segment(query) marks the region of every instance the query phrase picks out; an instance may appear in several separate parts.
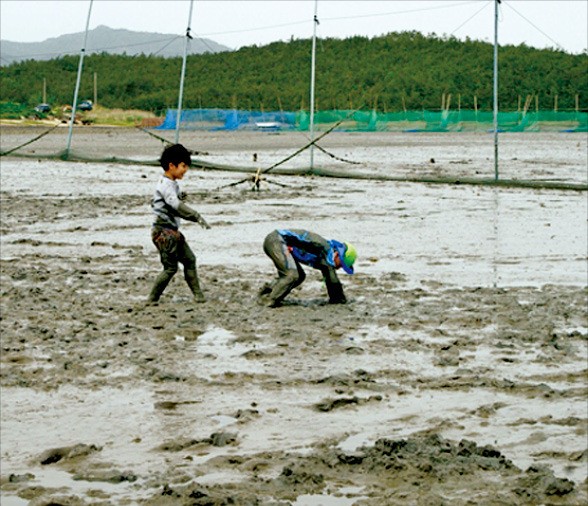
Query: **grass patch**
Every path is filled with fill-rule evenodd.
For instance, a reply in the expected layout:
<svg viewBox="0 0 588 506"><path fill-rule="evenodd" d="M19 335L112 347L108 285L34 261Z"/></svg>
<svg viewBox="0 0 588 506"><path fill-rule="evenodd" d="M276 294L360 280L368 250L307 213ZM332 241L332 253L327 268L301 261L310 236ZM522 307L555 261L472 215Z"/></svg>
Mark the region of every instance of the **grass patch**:
<svg viewBox="0 0 588 506"><path fill-rule="evenodd" d="M145 119L157 117L153 112L139 110L109 109L98 106L95 106L92 111L84 112L80 114L82 121L95 125L124 126L133 126L140 123Z"/></svg>

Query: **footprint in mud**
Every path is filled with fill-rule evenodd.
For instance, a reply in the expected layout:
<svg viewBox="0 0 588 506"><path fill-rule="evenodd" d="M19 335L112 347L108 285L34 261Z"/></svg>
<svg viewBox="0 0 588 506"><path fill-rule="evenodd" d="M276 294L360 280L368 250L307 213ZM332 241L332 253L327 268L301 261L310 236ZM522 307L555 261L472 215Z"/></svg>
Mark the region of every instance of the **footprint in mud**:
<svg viewBox="0 0 588 506"><path fill-rule="evenodd" d="M185 405L198 404L203 401L159 401L154 404L155 409L170 410L175 410L178 406Z"/></svg>
<svg viewBox="0 0 588 506"><path fill-rule="evenodd" d="M69 447L63 447L51 449L46 451L40 456L39 461L41 465L48 465L63 461L87 456L93 453L101 451L102 448L92 444L90 445L80 443Z"/></svg>
<svg viewBox="0 0 588 506"><path fill-rule="evenodd" d="M200 439L180 438L175 440L167 441L156 448L156 450L162 451L177 452L190 448L198 446L204 446L209 445L217 447L222 447L228 445L237 445L238 443L236 433L231 433L222 431L220 432L216 432L212 434L207 438Z"/></svg>
<svg viewBox="0 0 588 506"><path fill-rule="evenodd" d="M380 401L384 398L380 395L375 395L364 399L359 398L355 396L351 397L342 397L334 399L327 399L316 404L313 406L316 410L324 412L328 412L333 410L339 408L350 405L358 405L367 403L373 401Z"/></svg>

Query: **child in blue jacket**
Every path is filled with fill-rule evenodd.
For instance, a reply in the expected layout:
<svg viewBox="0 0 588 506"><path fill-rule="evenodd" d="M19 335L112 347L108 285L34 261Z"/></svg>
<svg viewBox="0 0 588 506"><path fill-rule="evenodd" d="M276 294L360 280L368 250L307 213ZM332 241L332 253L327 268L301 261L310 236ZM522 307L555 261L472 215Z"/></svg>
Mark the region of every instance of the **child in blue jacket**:
<svg viewBox="0 0 588 506"><path fill-rule="evenodd" d="M346 303L342 285L337 276L336 270L342 268L348 274L354 274L353 265L357 256L355 248L349 243L344 243L334 240L328 240L316 233L310 231L297 229L281 229L274 231L267 235L263 244L264 251L272 260L278 272L278 278L271 283L265 285L260 292L260 302L270 307L277 307L290 292L294 288L300 285L307 277L301 265L306 265L321 271L325 281L330 304Z"/></svg>

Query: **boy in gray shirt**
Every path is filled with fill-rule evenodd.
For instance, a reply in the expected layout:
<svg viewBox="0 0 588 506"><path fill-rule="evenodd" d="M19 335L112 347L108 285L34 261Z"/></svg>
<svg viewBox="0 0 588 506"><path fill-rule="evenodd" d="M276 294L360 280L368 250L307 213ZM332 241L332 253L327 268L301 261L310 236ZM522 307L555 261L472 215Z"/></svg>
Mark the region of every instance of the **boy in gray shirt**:
<svg viewBox="0 0 588 506"><path fill-rule="evenodd" d="M178 270L178 262L184 266L184 277L194 297L194 302L206 302L200 287L196 267L196 257L190 248L184 236L179 230L180 218L199 223L203 228L210 229L209 224L194 210L182 202L182 195L177 180L181 180L191 164L190 152L182 144L176 144L166 148L163 152L159 161L164 171L156 187L151 205L154 215L154 222L152 228L152 240L159 252L163 270L156 279L148 299L148 303L157 302L165 289Z"/></svg>

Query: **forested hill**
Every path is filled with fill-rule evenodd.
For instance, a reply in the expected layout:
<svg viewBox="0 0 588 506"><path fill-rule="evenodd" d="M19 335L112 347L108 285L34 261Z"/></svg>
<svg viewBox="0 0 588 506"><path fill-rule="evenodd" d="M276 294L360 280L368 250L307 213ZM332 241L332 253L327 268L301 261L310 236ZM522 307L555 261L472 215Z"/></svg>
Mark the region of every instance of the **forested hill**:
<svg viewBox="0 0 588 506"><path fill-rule="evenodd" d="M487 42L423 35L417 32L401 32L373 38L357 36L345 39L319 39L316 43L316 110L360 108L388 111L440 109L444 97L446 107L451 93L450 108L491 110L493 91L493 45ZM188 56L183 106L187 108L233 108L255 110L297 110L309 107L311 64L311 41L307 39L245 47L236 51ZM499 47L499 106L501 110L516 110L526 104L532 108L565 110L588 109L588 54L575 55L553 50L540 50L521 45ZM182 58L98 54L85 57L79 99L93 99L95 91L99 104L109 108L140 109L158 112L177 107ZM48 61L25 61L0 68L0 101L34 105L40 102L45 82L47 102L54 105L71 103L76 79L79 56L68 56Z"/></svg>

